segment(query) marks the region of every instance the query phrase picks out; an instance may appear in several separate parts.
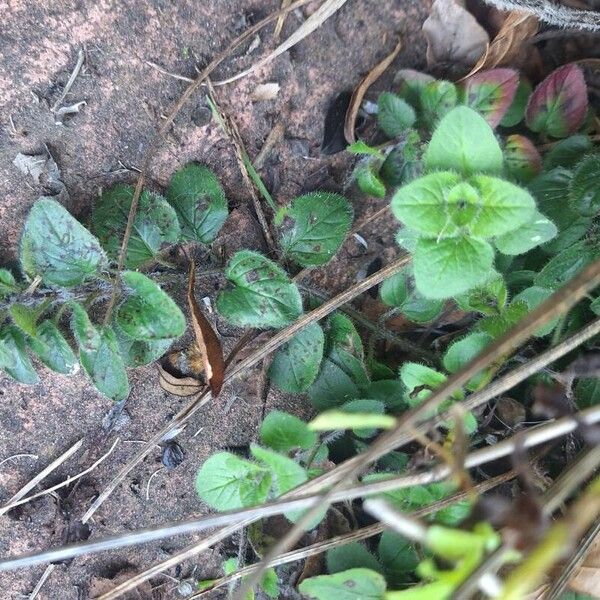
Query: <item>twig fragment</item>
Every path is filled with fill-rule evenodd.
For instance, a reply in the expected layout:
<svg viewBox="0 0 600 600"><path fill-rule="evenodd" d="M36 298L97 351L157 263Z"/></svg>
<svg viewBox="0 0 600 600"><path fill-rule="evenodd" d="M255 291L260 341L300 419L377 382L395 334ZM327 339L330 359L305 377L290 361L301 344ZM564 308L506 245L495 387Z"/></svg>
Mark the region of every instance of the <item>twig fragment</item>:
<svg viewBox="0 0 600 600"><path fill-rule="evenodd" d="M85 56L84 52L81 48L78 52L78 58L75 66L61 94L57 100L51 108L51 112L56 113L60 106L72 87L74 83L80 72L85 60Z"/></svg>

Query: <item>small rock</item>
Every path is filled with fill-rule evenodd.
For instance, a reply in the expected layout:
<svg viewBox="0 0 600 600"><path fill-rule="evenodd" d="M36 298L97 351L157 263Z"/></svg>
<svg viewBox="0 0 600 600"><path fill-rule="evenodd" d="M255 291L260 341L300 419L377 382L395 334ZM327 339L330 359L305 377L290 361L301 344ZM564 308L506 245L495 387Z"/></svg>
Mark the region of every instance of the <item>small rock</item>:
<svg viewBox="0 0 600 600"><path fill-rule="evenodd" d="M180 465L184 461L185 454L182 447L176 442L171 440L164 445L162 457L162 464L169 470L173 469Z"/></svg>

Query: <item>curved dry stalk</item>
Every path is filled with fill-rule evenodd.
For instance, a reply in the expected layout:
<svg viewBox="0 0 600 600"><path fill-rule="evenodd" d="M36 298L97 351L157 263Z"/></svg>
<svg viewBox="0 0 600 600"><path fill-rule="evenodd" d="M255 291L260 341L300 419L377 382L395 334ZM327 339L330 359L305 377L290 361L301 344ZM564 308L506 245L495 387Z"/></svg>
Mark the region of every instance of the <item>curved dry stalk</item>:
<svg viewBox="0 0 600 600"><path fill-rule="evenodd" d="M285 552L301 538L303 529L329 502L331 496L342 487L345 480L354 478L368 466L381 457L400 445L399 440L406 436L406 432L419 425L427 413L438 410L440 404L465 385L472 377L498 360L508 356L541 327L556 317L565 313L600 283L600 258L585 268L537 308L522 319L505 334L491 344L459 371L453 374L420 405L399 417L397 426L392 430L379 436L370 447L358 456L343 463L324 476L312 481L322 484L324 477L330 482L331 486L328 492L323 494L319 503L305 513L288 533L281 538L267 554L262 562L263 568L258 570L241 586L234 598L239 600L259 582L264 570L264 564Z"/></svg>
<svg viewBox="0 0 600 600"><path fill-rule="evenodd" d="M410 260L410 256L403 256L374 274L341 293L312 311L302 316L291 325L277 333L248 357L235 364L226 374L225 383L230 382L248 369L253 367L275 350L285 343L306 326L325 317L354 298L402 269ZM83 524L87 522L127 475L152 449L163 437L186 422L211 399L208 388L195 395L190 404L182 409L170 422L151 438L143 448L119 471L86 512L82 519Z"/></svg>

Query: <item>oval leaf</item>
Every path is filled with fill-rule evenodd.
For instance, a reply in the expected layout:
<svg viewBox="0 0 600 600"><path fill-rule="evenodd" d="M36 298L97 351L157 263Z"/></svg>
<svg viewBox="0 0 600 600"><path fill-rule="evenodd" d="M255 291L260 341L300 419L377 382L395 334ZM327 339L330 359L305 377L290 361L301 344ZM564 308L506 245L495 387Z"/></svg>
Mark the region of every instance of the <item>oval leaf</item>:
<svg viewBox="0 0 600 600"><path fill-rule="evenodd" d="M280 389L289 393L300 393L306 391L315 380L318 374L323 355L324 343L324 334L318 323L313 323L299 332L276 352L269 368L268 375L272 382Z"/></svg>
<svg viewBox="0 0 600 600"><path fill-rule="evenodd" d="M386 589L386 582L382 575L374 571L362 568L348 570L331 575L323 575L306 579L300 584L299 589L301 593L312 600L348 600L383 600Z"/></svg>
<svg viewBox="0 0 600 600"><path fill-rule="evenodd" d="M73 351L65 338L53 321L49 320L44 320L37 328L35 336L28 339L28 343L31 349L46 366L54 371L67 375L71 375L75 373L79 370L79 363Z"/></svg>
<svg viewBox="0 0 600 600"><path fill-rule="evenodd" d="M182 240L209 243L214 240L225 221L228 215L228 205L222 186L214 173L206 166L193 163L185 166L173 175L166 193L167 200L176 211L181 227Z"/></svg>
<svg viewBox="0 0 600 600"><path fill-rule="evenodd" d="M99 391L108 397L116 401L125 399L129 393L129 384L126 371L119 350L115 333L109 326L98 329L93 325L83 307L78 304L74 304L71 324L73 333L79 347L79 356L81 364Z"/></svg>
<svg viewBox="0 0 600 600"><path fill-rule="evenodd" d="M534 145L529 139L521 135L516 134L506 137L505 152L504 150L506 170L513 177L520 182L528 182L540 173L542 169L542 160L538 151Z"/></svg>
<svg viewBox="0 0 600 600"><path fill-rule="evenodd" d="M388 92L383 92L378 99L378 111L377 116L379 128L389 137L394 138L400 136L405 130L413 126L416 120L415 111L407 102L395 94Z"/></svg>
<svg viewBox="0 0 600 600"><path fill-rule="evenodd" d="M299 448L307 450L311 448L316 442L317 438L316 434L308 429L307 424L296 416L277 410L273 410L267 414L260 427L260 439L263 444L279 452L287 452Z"/></svg>
<svg viewBox="0 0 600 600"><path fill-rule="evenodd" d="M566 137L576 132L583 124L586 118L588 107L587 89L582 70L576 64L569 64L555 70L535 88L529 100L526 111L526 124L533 131L558 138Z"/></svg>
<svg viewBox="0 0 600 600"><path fill-rule="evenodd" d="M132 228L125 259L125 266L130 269L134 269L152 260L166 244L175 244L180 238L180 228L176 213L162 196L144 190L139 197L138 206ZM113 260L117 260L120 253L122 241L126 228L134 191L132 186L119 184L103 193L94 207L92 215L92 231L97 235L108 254Z"/></svg>
<svg viewBox="0 0 600 600"><path fill-rule="evenodd" d="M53 199L44 197L39 199L33 206L28 216L23 229L20 248L20 259L24 272L31 277L39 276L45 284L68 287L80 284L105 266L106 258L99 241L68 212L64 207Z"/></svg>
<svg viewBox="0 0 600 600"><path fill-rule="evenodd" d="M490 126L476 111L464 106L459 106L450 111L440 122L436 128L430 141L424 156L425 167L429 170L454 170L464 174L469 174L479 172L494 174L501 173L503 165L503 158L501 149Z"/></svg>
<svg viewBox="0 0 600 600"><path fill-rule="evenodd" d="M466 104L480 113L493 128L499 125L514 100L519 81L519 75L516 70L505 68L497 68L478 72L465 80L463 89L464 99Z"/></svg>
<svg viewBox="0 0 600 600"><path fill-rule="evenodd" d="M458 237L442 239L439 242L435 239L419 239L413 258L415 280L418 289L423 296L436 299L448 298L465 292L489 279L493 264L494 253L492 247L485 241L477 238Z"/></svg>
<svg viewBox="0 0 600 600"><path fill-rule="evenodd" d="M524 254L533 248L550 240L556 236L557 232L557 228L552 222L539 212L535 211L532 218L527 223L512 231L504 234L496 238L494 243L498 250L504 254L509 255L513 255Z"/></svg>
<svg viewBox="0 0 600 600"><path fill-rule="evenodd" d="M322 265L329 261L341 246L350 228L353 217L352 207L346 198L338 194L323 192L315 192L295 198L286 209L284 219L279 231L280 243L285 254L302 266L311 266Z"/></svg>
<svg viewBox="0 0 600 600"><path fill-rule="evenodd" d="M26 345L25 336L21 330L15 326L4 327L0 332L0 368L4 371L11 377L19 382L27 384L33 384L37 383L39 379L34 367L26 351Z"/></svg>
<svg viewBox="0 0 600 600"><path fill-rule="evenodd" d="M590 217L595 216L600 209L600 155L594 154L583 159L577 166L574 173L570 188L570 197L572 205L576 208L580 215Z"/></svg>
<svg viewBox="0 0 600 600"><path fill-rule="evenodd" d="M185 317L173 300L155 283L142 273L127 271L122 274L122 278L127 290L127 296L117 310L116 319L117 324L126 335L135 340L152 341L179 338L185 331Z"/></svg>
<svg viewBox="0 0 600 600"><path fill-rule="evenodd" d="M287 273L276 264L260 254L252 251L245 250L236 253L230 260L224 274L234 287L219 293L216 304L219 313L230 322L241 327L253 327L262 328L273 327L280 328L290 324L302 314L302 302L300 294L295 284L291 282Z"/></svg>

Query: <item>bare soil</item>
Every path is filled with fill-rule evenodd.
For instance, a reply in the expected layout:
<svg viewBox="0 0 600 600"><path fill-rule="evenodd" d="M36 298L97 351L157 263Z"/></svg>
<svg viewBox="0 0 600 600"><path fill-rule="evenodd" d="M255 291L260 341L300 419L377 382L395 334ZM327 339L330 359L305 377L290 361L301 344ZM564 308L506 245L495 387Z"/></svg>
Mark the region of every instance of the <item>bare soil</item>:
<svg viewBox="0 0 600 600"><path fill-rule="evenodd" d="M67 207L84 221L100 190L118 181L133 181L153 132L188 84L152 69L149 60L172 72L191 77L246 27L280 6L278 0L134 0L126 3L113 0L0 0L0 252L4 266L16 259L21 226L33 202L46 191L12 165L17 153L36 154L47 150L57 163L68 192ZM163 469L159 447L131 473L95 515L89 531L76 531L78 520L115 473L185 402L162 392L154 366L130 371L132 391L118 426L109 433L102 424L113 404L98 394L83 374L67 378L40 368L41 382L27 387L0 375L0 462L0 478L2 504L36 474L78 440L83 439L83 448L41 484L45 488L88 467L120 439L112 455L79 483L0 517L0 555L4 557L53 547L82 536L92 539L201 514L207 510L194 493L194 474L208 455L219 448L244 447L256 437L257 426L265 412L275 406L302 414L309 410L300 400L269 391L266 402L257 394L258 370L226 387L218 402L208 405L178 438L186 457L176 469ZM279 204L306 190L345 188L348 163L343 155L325 156L320 152L326 109L339 92L352 90L366 72L391 51L400 35L405 45L386 78L401 66L424 67L424 41L419 30L427 12L427 3L416 0L351 0L313 35L263 69L237 83L217 88L219 104L237 123L250 157L256 157L273 126L282 122L285 134L271 152L261 173ZM160 191L177 168L194 159L212 166L224 183L232 213L204 267L217 263L242 246L268 252L230 141L207 114L203 90L182 110L156 154L151 167L151 186ZM166 558L191 541L190 537L87 557L57 565L37 597L43 600L88 598L123 571L134 573ZM333 265L313 275L313 284L332 294L352 283L380 252L390 229L376 225L363 231L369 250L350 239ZM236 552L235 542L227 542L167 573L174 578L218 576L220 561ZM247 67L274 46L272 25L262 32L257 49L245 46L213 75L214 81ZM0 598L27 598L45 570L43 566L1 575ZM85 53L85 65L62 105L85 101L86 105L58 126L50 109L62 92L82 48ZM176 582L161 575L130 597L138 598L177 598ZM281 90L274 100L252 102L251 96L258 83L278 82ZM287 18L282 37L289 35L311 9L310 5ZM358 217L374 211L383 204L362 198L354 202ZM203 278L200 293L214 298L219 279ZM217 326L229 346L238 332L218 321ZM385 87L386 77L373 89Z"/></svg>

